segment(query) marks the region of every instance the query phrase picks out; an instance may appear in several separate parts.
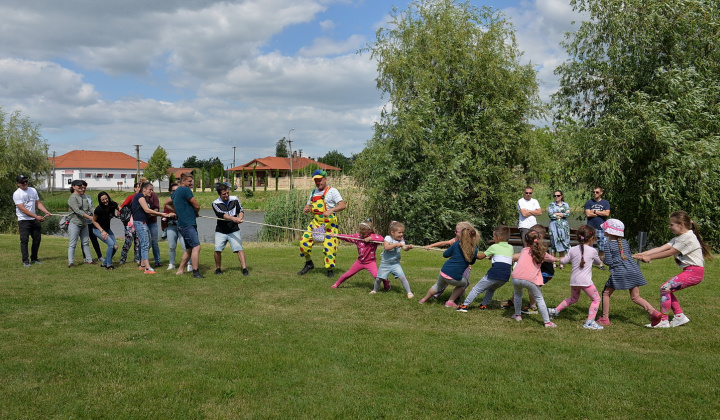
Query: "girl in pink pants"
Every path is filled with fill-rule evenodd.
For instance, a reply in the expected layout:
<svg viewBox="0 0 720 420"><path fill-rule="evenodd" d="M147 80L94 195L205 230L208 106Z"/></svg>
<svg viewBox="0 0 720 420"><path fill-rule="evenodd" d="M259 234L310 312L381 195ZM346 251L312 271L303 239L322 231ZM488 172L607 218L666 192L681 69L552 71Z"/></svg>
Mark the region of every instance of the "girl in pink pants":
<svg viewBox="0 0 720 420"><path fill-rule="evenodd" d="M340 239L347 242L352 242L356 244L359 254L358 258L348 271L343 274L331 288L336 288L346 280L358 272L364 269L370 272L374 280L377 276L378 270L376 260L376 250L379 244L382 244L383 240L382 236L375 234L370 220L360 222L357 234L337 236ZM385 286L387 290L389 287L389 281Z"/></svg>
<svg viewBox="0 0 720 420"><path fill-rule="evenodd" d="M646 325L649 327L660 328L677 327L685 324L690 321L683 311L675 295L677 291L699 284L704 276L704 258L711 258L710 249L701 239L696 225L685 211L676 211L669 216L669 228L676 236L667 244L632 256L645 262L649 262L654 259L673 257L676 263L683 271L666 282L660 288L662 317L659 323ZM672 310L674 318L669 322L669 315Z"/></svg>

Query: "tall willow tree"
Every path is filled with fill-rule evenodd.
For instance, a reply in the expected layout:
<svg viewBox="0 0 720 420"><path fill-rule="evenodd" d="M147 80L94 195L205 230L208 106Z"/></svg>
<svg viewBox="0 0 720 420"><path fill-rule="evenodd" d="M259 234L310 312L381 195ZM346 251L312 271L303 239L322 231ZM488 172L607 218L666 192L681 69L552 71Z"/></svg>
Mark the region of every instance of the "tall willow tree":
<svg viewBox="0 0 720 420"><path fill-rule="evenodd" d="M459 220L470 220L487 232L495 223L516 221L515 203L523 186L521 158L523 153L522 140L530 128L528 120L539 115L541 110L534 71L530 65L521 65L513 29L499 12L449 0L414 1L402 12L393 8L388 26L377 31L376 40L366 48L378 65L377 87L389 101L383 110L365 150L359 154L354 173L370 197L372 215L382 226L391 220L406 221L409 239L419 242L448 237Z"/></svg>
<svg viewBox="0 0 720 420"><path fill-rule="evenodd" d="M17 220L15 214L15 205L12 199L12 194L17 188L16 178L20 173L30 177L30 184L36 187L46 176L51 167L46 154L47 141L41 136L39 124L34 123L27 117L22 116L20 110L8 115L0 106L0 232L4 232L17 227Z"/></svg>
<svg viewBox="0 0 720 420"><path fill-rule="evenodd" d="M628 232L647 231L657 245L672 235L667 226L667 218L673 211L682 209L688 212L699 225L702 233L717 249L720 244L720 208L715 191L720 183L720 30L720 4L715 0L576 0L571 2L575 8L590 16L564 45L571 59L556 70L561 77L561 88L555 98L558 109L557 122L561 135L570 139L568 148L573 150L574 164L567 167L590 185L599 184L604 187L613 209L612 215L624 221Z"/></svg>

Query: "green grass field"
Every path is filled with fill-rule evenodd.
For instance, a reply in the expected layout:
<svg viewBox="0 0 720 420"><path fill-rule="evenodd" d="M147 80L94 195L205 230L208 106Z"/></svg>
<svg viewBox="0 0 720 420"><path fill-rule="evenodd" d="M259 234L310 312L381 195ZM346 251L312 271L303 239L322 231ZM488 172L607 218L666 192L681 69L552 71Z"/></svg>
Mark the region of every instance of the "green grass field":
<svg viewBox="0 0 720 420"><path fill-rule="evenodd" d="M66 269L67 238L43 237L40 257L44 264L25 268L20 261L18 236L0 234L0 419L66 418L517 418L521 419L564 418L720 418L720 323L718 261L709 262L704 283L677 294L692 322L676 329L646 329L647 315L620 290L612 297L611 326L599 332L581 329L589 303L586 295L557 319L558 329L544 329L539 315L526 316L522 323L510 319L511 312L499 308L499 300L511 297L511 286L499 289L493 306L486 311L474 310L464 314L443 307L440 301L419 306L418 300L434 282L444 259L440 252L413 250L403 254L403 265L416 297L409 301L396 280L390 292L368 295L373 279L364 271L334 290L321 269L299 278L296 274L303 264L295 246L276 244L245 244L251 276L242 278L237 260L227 249L223 256L226 275L213 276L212 247L204 243L200 262L205 279L174 275L162 268L157 275L144 275L131 263L109 273L93 264ZM669 260L642 265L649 284L641 289L642 295L657 307L659 285L679 270ZM542 289L548 302L553 306L569 295L568 268ZM341 247L336 274L344 272L358 255L353 246ZM490 265L483 260L473 268L472 283L478 282ZM601 290L608 272L594 270L594 281ZM168 245L161 243L164 262Z"/></svg>

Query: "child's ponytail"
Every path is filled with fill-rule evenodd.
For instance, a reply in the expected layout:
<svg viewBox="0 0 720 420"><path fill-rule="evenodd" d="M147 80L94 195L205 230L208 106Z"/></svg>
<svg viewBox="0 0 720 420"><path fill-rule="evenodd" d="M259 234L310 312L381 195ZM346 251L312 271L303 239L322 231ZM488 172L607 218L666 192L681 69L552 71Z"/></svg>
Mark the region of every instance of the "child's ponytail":
<svg viewBox="0 0 720 420"><path fill-rule="evenodd" d="M538 231L531 230L526 233L525 238L526 246L530 248L530 253L534 262L537 264L541 264L545 258L546 249L544 243L544 237L543 239Z"/></svg>
<svg viewBox="0 0 720 420"><path fill-rule="evenodd" d="M581 255L581 261L579 267L582 268L585 266L584 251L584 247L585 243L589 242L595 234L595 230L584 225L578 229L577 234L578 242L580 247Z"/></svg>
<svg viewBox="0 0 720 420"><path fill-rule="evenodd" d="M477 232L474 226L468 222L461 222L457 224L457 229L461 230L459 244L464 258L467 263L470 263L477 254L475 249L477 244L478 238Z"/></svg>
<svg viewBox="0 0 720 420"><path fill-rule="evenodd" d="M627 260L627 258L624 252L622 241L622 238L620 237L619 236L616 240L618 244L621 257L623 260Z"/></svg>

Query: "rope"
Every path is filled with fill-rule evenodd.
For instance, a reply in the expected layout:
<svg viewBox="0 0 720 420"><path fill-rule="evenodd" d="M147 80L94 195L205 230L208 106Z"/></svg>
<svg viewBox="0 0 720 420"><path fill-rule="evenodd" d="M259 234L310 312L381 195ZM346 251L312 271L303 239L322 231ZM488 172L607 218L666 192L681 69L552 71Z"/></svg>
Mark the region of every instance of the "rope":
<svg viewBox="0 0 720 420"><path fill-rule="evenodd" d="M243 223L248 223L265 226L271 227L302 232L306 232L307 230L276 225L264 223L248 221L249 220L243 220ZM324 233L324 235L347 239L352 240L360 241L360 239L339 234ZM209 216L198 216L198 217L223 221L229 221L225 219ZM444 251L444 249L432 247L427 250ZM372 243L383 244L383 241L367 241ZM423 248L422 246L416 245L411 245L415 248Z"/></svg>

